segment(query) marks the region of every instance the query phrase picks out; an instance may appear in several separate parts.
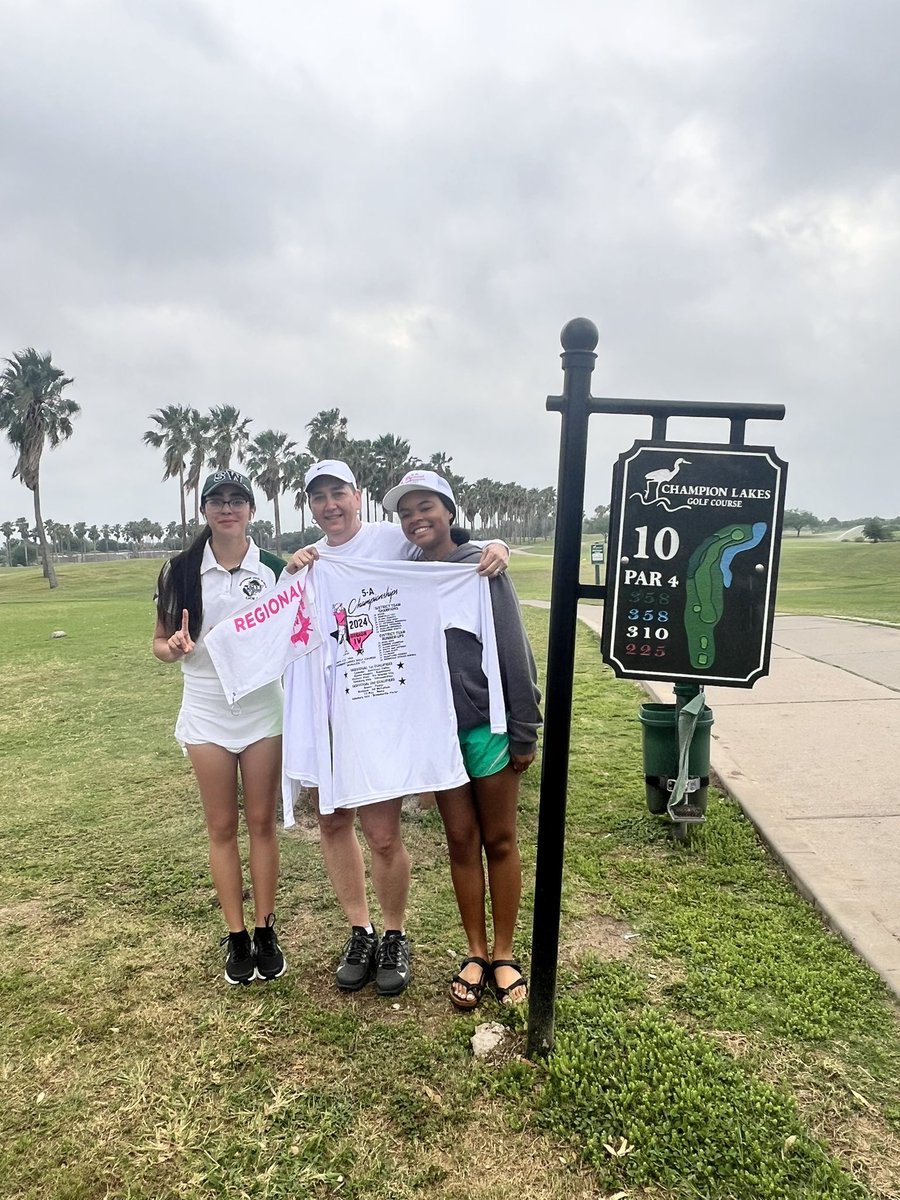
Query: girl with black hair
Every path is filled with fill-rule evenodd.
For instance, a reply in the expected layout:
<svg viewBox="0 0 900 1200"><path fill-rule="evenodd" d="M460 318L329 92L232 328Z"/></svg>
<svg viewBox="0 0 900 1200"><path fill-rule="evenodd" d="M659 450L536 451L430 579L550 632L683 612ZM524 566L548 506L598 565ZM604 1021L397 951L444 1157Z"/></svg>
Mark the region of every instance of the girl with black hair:
<svg viewBox="0 0 900 1200"><path fill-rule="evenodd" d="M236 704L229 705L203 641L211 628L276 582L285 564L281 559L258 549L247 533L255 512L252 484L241 472L227 470L211 473L201 491L201 511L208 523L188 548L165 564L159 576L153 652L162 662L181 662L185 690L174 734L192 763L204 809L209 842L209 863L219 902L228 927L225 979L230 984L248 984L255 978L271 980L285 973L286 963L275 932L275 897L279 867L275 814L281 767L282 690L278 681L254 691ZM249 861L256 925L252 939L245 928L242 868L238 844L238 769L241 777L245 818L250 842Z"/></svg>
<svg viewBox="0 0 900 1200"><path fill-rule="evenodd" d="M521 895L521 865L517 842L517 805L520 777L534 761L541 718L536 670L513 586L502 570L489 578L493 618L507 719L507 733L493 733L490 726L488 682L482 670L482 644L472 633L457 629L446 629L447 663L449 668L461 750L470 783L435 795L447 837L451 875L469 952L450 982L449 997L455 1007L466 1010L476 1007L489 983L502 1004L519 1005L527 998L527 982L512 948ZM402 531L426 561L475 564L481 552L469 543L466 531L455 528L456 502L446 479L431 471L419 470L409 473L382 498L385 512L398 512ZM485 861L491 899L492 939L487 935Z"/></svg>

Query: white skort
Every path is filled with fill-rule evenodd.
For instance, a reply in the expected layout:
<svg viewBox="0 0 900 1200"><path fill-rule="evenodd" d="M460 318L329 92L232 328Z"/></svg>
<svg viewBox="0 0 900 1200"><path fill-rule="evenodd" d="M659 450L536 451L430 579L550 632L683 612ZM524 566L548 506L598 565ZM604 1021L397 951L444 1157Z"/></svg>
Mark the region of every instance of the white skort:
<svg viewBox="0 0 900 1200"><path fill-rule="evenodd" d="M283 693L281 682L277 680L248 694L235 704L229 704L217 678L209 679L184 675L184 694L174 733L175 737L185 751L188 745L214 744L238 755L258 740L282 735Z"/></svg>

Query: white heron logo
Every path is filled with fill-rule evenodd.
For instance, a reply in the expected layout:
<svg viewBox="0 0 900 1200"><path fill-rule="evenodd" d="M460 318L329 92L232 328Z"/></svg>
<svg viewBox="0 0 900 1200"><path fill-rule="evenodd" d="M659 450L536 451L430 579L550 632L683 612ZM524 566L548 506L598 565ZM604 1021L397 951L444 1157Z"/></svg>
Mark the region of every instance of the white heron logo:
<svg viewBox="0 0 900 1200"><path fill-rule="evenodd" d="M662 468L645 474L645 492L644 499L651 500L651 489L655 489L654 499L659 498L659 488L661 484L671 481L679 471L681 465L691 465L690 461L679 457L675 461L674 466L668 469Z"/></svg>
<svg viewBox="0 0 900 1200"><path fill-rule="evenodd" d="M682 465L691 465L691 461L678 456L671 467L664 467L649 472L644 475L643 491L636 491L630 494L632 498L640 500L642 504L650 506L659 505L671 512L677 511L682 508L688 508L687 504L672 506L668 495L664 494L660 495L661 486L671 481L678 473Z"/></svg>

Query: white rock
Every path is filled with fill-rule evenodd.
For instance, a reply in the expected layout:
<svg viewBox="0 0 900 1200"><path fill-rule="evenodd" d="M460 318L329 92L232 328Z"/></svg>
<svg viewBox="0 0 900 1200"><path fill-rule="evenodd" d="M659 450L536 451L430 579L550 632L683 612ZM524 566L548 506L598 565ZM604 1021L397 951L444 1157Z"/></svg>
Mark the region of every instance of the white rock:
<svg viewBox="0 0 900 1200"><path fill-rule="evenodd" d="M62 638L67 636L66 631L62 630L56 630L51 634L51 638L56 639Z"/></svg>
<svg viewBox="0 0 900 1200"><path fill-rule="evenodd" d="M472 1049L475 1057L485 1057L499 1045L503 1042L508 1032L506 1026L497 1022L489 1022L484 1024L477 1026L471 1040Z"/></svg>

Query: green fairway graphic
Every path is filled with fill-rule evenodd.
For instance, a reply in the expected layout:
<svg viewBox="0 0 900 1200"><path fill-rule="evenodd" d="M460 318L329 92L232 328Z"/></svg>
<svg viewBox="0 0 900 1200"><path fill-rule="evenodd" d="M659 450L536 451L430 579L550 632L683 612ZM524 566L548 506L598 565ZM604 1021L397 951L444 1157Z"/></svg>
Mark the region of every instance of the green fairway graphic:
<svg viewBox="0 0 900 1200"><path fill-rule="evenodd" d="M711 668L715 661L715 630L723 615L725 608L724 592L732 583L731 563L736 555L757 546L765 535L768 526L763 521L752 524L729 524L706 539L697 547L689 560L686 581L686 599L684 622L691 662L695 668Z"/></svg>

